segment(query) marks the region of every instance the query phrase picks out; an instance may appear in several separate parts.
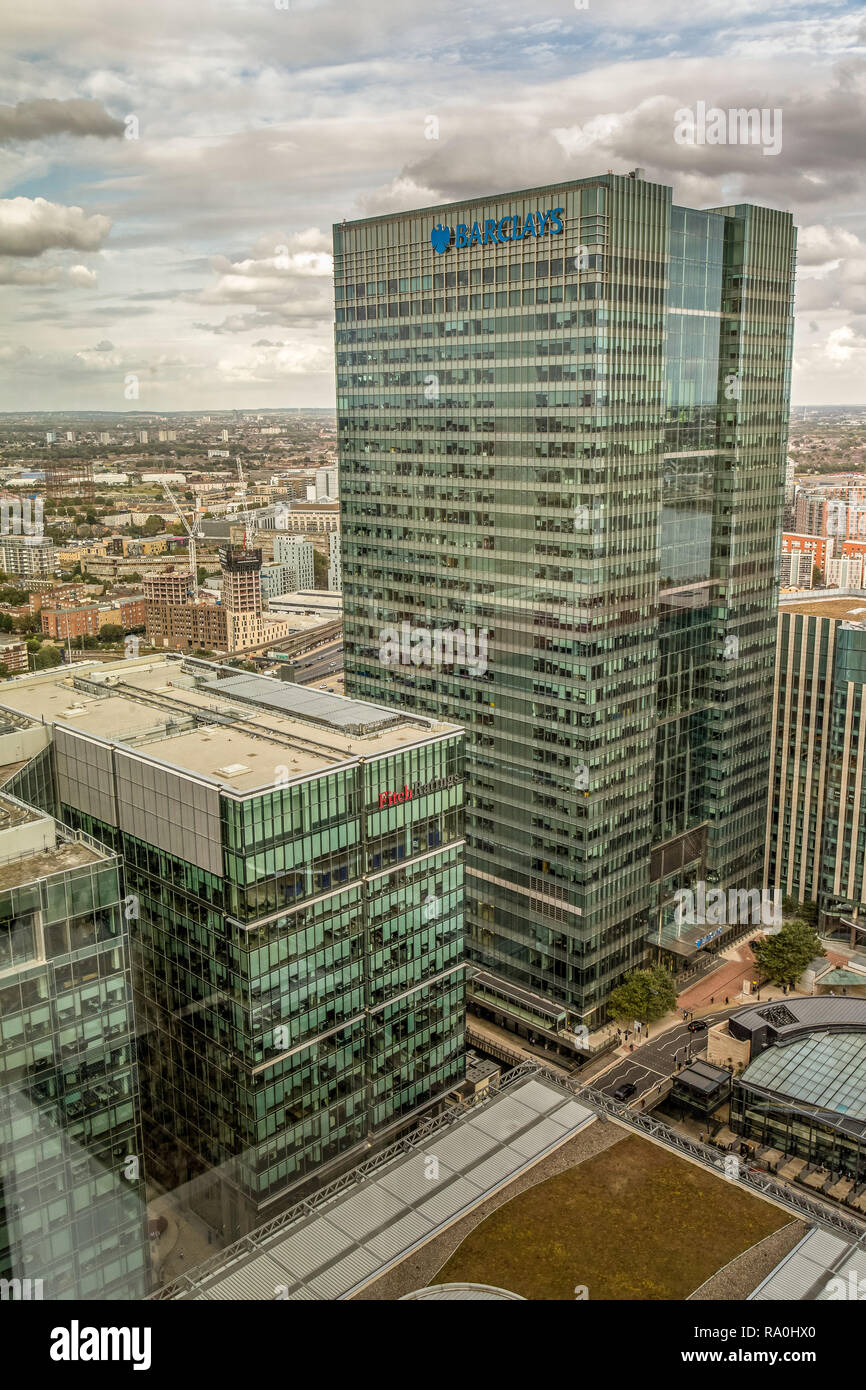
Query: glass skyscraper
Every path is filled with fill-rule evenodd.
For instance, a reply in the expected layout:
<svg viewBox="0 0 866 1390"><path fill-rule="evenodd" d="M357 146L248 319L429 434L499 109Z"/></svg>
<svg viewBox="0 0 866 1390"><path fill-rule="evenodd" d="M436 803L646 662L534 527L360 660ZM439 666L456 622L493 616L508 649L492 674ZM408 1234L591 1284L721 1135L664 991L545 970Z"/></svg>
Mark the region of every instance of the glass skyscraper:
<svg viewBox="0 0 866 1390"><path fill-rule="evenodd" d="M70 833L48 816L5 794L0 795L0 1275L2 1299L130 1299L146 1297L150 1283L145 1211L143 1143L134 1033L128 923L121 893L119 858L85 836Z"/></svg>
<svg viewBox="0 0 866 1390"><path fill-rule="evenodd" d="M814 902L819 907L822 932L844 934L860 945L866 926L866 739L866 628L863 623L862 595L823 597L818 593L782 596L779 611L770 793L766 853L767 884L799 902Z"/></svg>
<svg viewBox="0 0 866 1390"><path fill-rule="evenodd" d="M335 225L336 354L347 693L455 719L467 729L467 927L475 996L541 1031L600 1023L610 991L630 970L656 955L672 968L695 958L707 933L675 924L673 894L700 879L719 887L762 887L778 554L787 437L795 235L790 214L744 205L697 211L672 205L672 189L647 182L638 170Z"/></svg>

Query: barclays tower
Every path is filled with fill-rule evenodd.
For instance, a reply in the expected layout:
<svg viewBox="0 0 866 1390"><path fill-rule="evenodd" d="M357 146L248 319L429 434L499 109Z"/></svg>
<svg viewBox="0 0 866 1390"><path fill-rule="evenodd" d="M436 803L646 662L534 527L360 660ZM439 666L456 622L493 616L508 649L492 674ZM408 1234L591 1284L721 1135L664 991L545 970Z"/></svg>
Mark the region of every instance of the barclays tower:
<svg viewBox="0 0 866 1390"><path fill-rule="evenodd" d="M719 888L762 888L779 542L786 453L796 236L790 214L748 204L697 211L674 205L670 188L646 181L637 169L445 206L342 223L334 228L337 380L347 694L460 722L467 735L467 924L474 1008L508 1026L558 1039L600 1025L610 991L631 970L654 959L678 973L728 932L677 923L675 894L701 881Z"/></svg>

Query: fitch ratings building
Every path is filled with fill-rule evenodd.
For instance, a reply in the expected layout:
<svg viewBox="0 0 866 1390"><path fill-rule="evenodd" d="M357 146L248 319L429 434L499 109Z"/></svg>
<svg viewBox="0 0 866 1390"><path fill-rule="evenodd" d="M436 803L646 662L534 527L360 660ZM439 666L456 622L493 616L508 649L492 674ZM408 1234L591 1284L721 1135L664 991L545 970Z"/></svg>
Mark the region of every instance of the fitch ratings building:
<svg viewBox="0 0 866 1390"><path fill-rule="evenodd" d="M676 924L673 895L700 879L719 887L762 887L779 537L785 471L796 234L789 214L747 204L699 211L672 205L672 189L645 181L638 170L339 225L334 228L337 366L347 693L453 719L467 728L467 922L475 1004L542 1031L598 1024L610 991L631 968L658 957L675 970L727 931Z"/></svg>

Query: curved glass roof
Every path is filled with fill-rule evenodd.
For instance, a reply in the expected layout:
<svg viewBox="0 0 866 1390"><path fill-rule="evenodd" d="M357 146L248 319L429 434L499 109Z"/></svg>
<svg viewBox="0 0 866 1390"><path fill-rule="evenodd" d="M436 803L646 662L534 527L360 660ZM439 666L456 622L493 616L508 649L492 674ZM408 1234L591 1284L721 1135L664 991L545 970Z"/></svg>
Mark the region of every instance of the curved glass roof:
<svg viewBox="0 0 866 1390"><path fill-rule="evenodd" d="M764 1051L746 1069L740 1078L744 1084L758 1086L778 1093L792 1100L824 1108L851 1119L866 1120L866 1035L861 1031L812 1032L783 1045L772 1046Z"/></svg>

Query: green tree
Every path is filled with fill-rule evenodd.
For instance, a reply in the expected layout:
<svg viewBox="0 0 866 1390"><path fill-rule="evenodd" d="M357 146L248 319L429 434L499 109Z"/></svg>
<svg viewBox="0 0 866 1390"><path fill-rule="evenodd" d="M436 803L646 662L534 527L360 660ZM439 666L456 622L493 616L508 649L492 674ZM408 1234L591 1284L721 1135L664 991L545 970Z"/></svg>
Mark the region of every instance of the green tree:
<svg viewBox="0 0 866 1390"><path fill-rule="evenodd" d="M0 662L0 679L6 679L9 675L9 671L8 667L5 662Z"/></svg>
<svg viewBox="0 0 866 1390"><path fill-rule="evenodd" d="M162 533L164 529L164 519L160 516L154 514L149 515L142 529L144 536L154 536Z"/></svg>
<svg viewBox="0 0 866 1390"><path fill-rule="evenodd" d="M797 920L784 923L777 933L755 939L752 943L753 954L763 975L773 984L794 987L811 961L817 957L823 957L826 953L813 925L804 921Z"/></svg>
<svg viewBox="0 0 866 1390"><path fill-rule="evenodd" d="M327 588L328 563L328 557L315 549L313 553L314 571L314 586L318 589Z"/></svg>
<svg viewBox="0 0 866 1390"><path fill-rule="evenodd" d="M33 669L38 670L46 669L54 667L62 663L63 659L61 651L56 647L49 643L47 643L33 656L32 661Z"/></svg>
<svg viewBox="0 0 866 1390"><path fill-rule="evenodd" d="M123 640L125 634L125 630L123 626L118 624L106 624L100 629L99 638L101 642L110 644L117 643Z"/></svg>
<svg viewBox="0 0 866 1390"><path fill-rule="evenodd" d="M643 1022L651 1022L660 1018L673 1009L676 1003L676 991L670 973L661 967L657 966L650 969L633 971L611 994L608 1003L608 1012L611 1017L620 1020L635 1020Z"/></svg>

